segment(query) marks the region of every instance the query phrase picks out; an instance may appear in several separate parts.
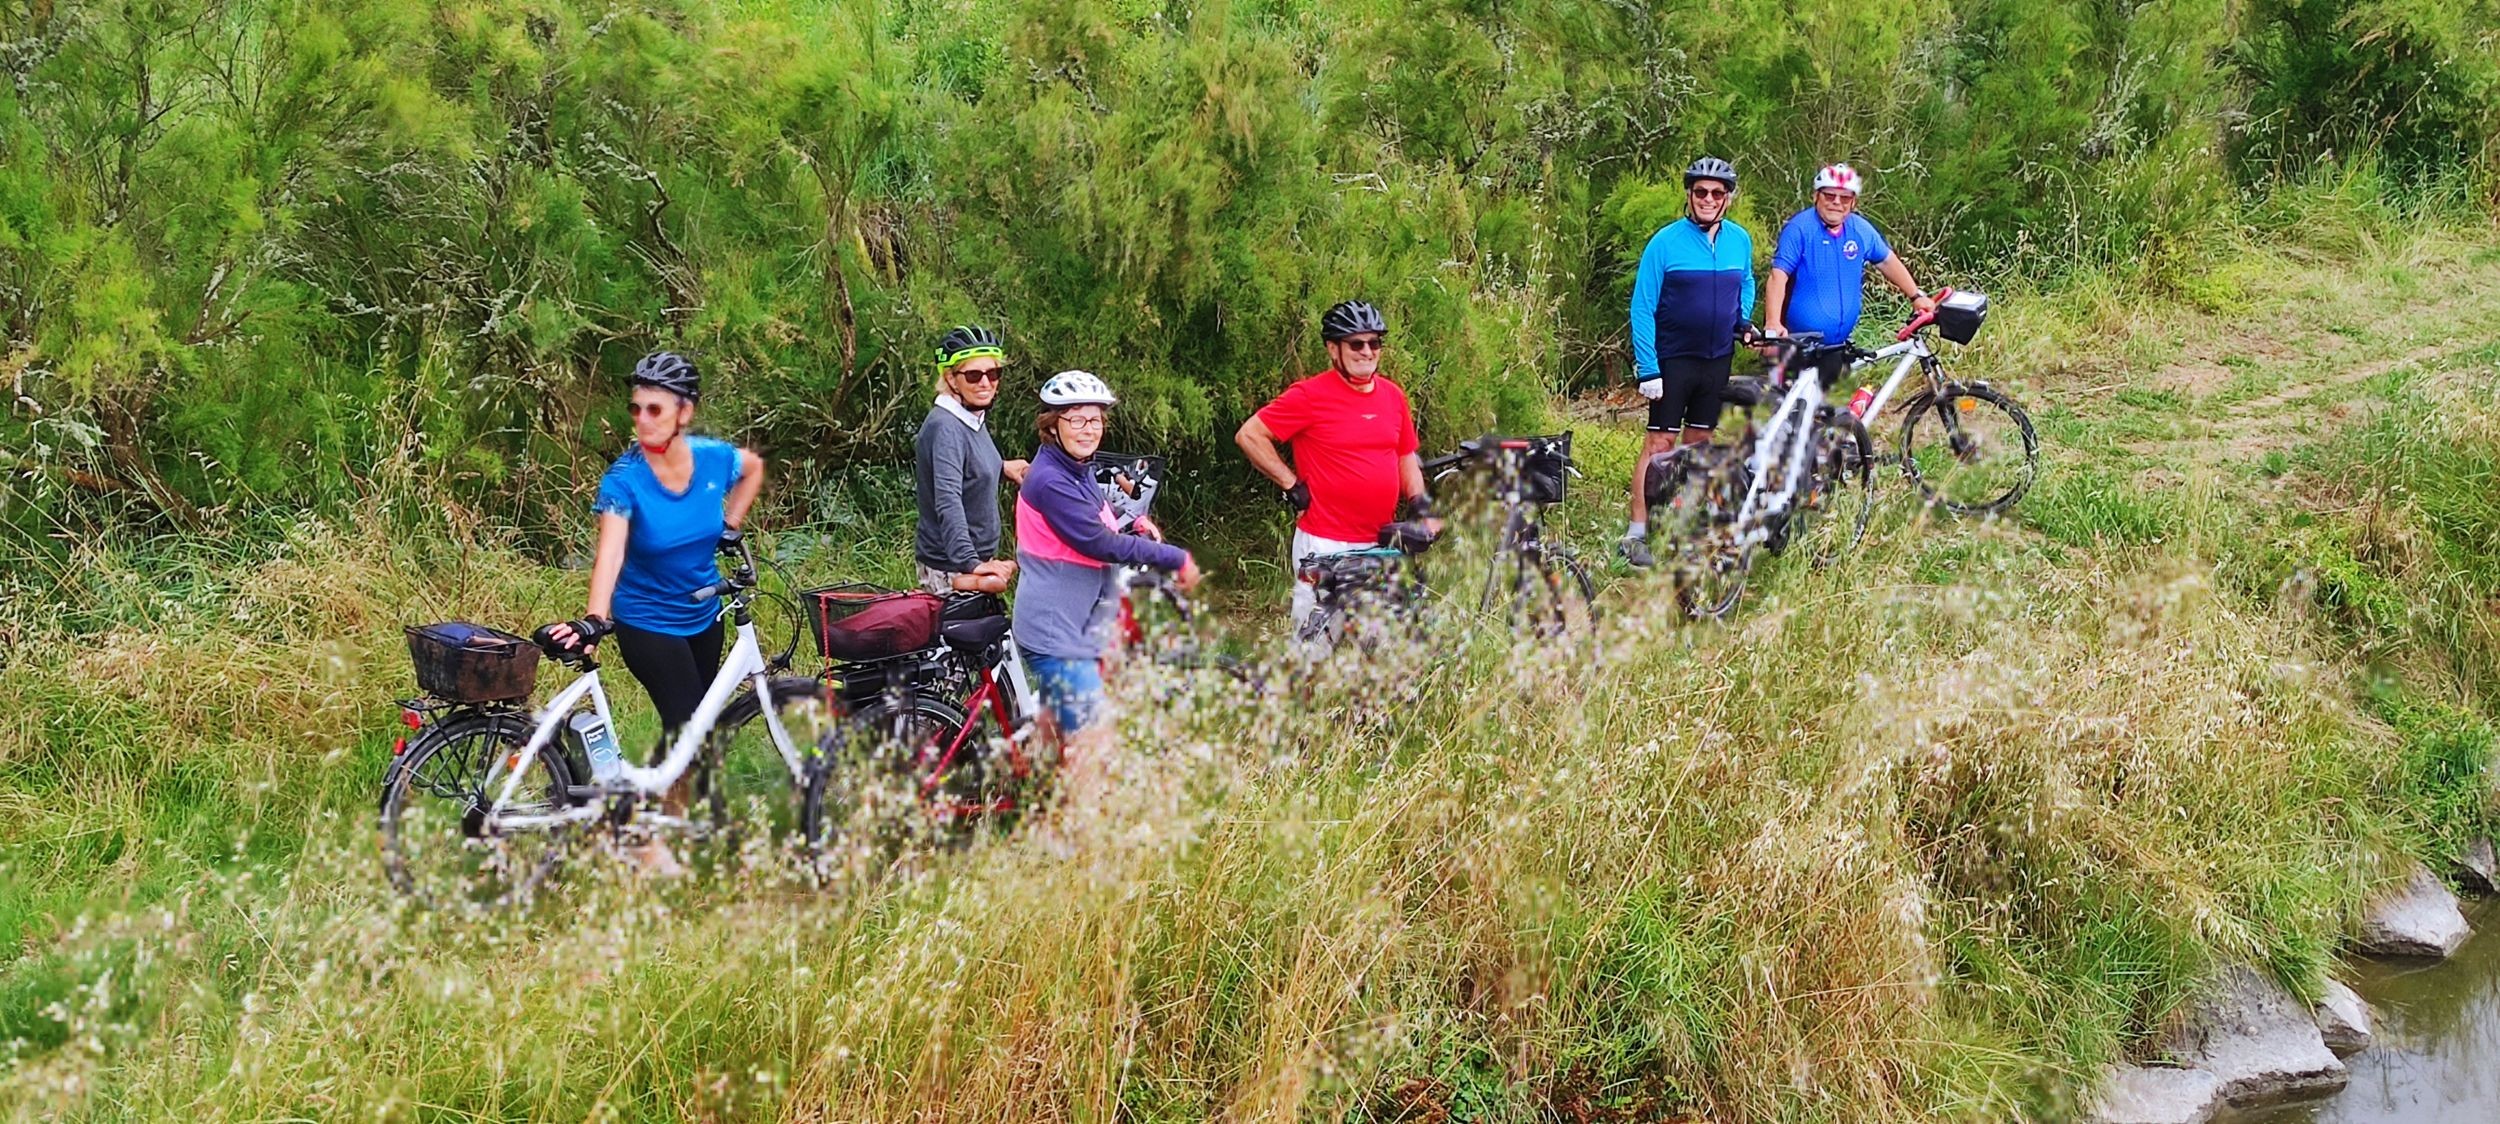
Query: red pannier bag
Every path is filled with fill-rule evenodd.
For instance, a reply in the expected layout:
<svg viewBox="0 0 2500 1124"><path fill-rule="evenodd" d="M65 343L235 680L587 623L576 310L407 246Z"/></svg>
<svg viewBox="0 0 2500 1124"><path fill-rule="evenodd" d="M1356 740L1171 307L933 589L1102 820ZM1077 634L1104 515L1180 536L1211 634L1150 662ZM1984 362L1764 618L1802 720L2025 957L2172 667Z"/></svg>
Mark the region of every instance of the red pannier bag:
<svg viewBox="0 0 2500 1124"><path fill-rule="evenodd" d="M800 596L807 605L819 651L828 659L843 662L872 662L927 648L937 643L944 600L924 591L896 591L859 583L806 591Z"/></svg>

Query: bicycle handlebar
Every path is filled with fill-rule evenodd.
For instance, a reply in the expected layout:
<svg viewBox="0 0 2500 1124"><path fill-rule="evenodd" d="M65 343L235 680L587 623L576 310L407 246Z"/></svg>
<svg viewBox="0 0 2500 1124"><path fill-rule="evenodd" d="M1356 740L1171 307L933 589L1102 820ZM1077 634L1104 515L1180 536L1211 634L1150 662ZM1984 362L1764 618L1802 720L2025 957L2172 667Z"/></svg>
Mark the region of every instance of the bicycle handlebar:
<svg viewBox="0 0 2500 1124"><path fill-rule="evenodd" d="M1896 342L1905 342L1933 322L1935 314L1932 310L1915 314L1905 326L1896 333ZM1934 294L1932 299L1939 304L1953 294L1954 290L1947 286Z"/></svg>
<svg viewBox="0 0 2500 1124"><path fill-rule="evenodd" d="M758 585L755 564L751 549L742 536L732 541L737 552L737 562L732 572L721 581L701 587L689 595L693 603L702 603L719 597L752 589Z"/></svg>

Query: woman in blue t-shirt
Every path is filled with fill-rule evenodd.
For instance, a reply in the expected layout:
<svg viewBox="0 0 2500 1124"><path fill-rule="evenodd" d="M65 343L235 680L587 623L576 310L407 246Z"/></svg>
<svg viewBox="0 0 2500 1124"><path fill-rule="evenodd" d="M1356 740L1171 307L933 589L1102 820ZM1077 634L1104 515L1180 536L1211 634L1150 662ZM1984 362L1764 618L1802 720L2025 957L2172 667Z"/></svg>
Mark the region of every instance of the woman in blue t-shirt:
<svg viewBox="0 0 2500 1124"><path fill-rule="evenodd" d="M722 580L714 555L740 526L764 481L763 463L757 454L722 441L688 434L700 393L700 376L689 360L668 351L645 356L633 369L630 407L636 444L617 459L602 478L594 505L599 529L585 617L599 633L578 639L592 643L612 631L628 670L650 695L663 726L663 742L690 719L721 664L724 636L717 601L694 602L693 592ZM569 647L578 637L569 625L558 625L553 638Z"/></svg>

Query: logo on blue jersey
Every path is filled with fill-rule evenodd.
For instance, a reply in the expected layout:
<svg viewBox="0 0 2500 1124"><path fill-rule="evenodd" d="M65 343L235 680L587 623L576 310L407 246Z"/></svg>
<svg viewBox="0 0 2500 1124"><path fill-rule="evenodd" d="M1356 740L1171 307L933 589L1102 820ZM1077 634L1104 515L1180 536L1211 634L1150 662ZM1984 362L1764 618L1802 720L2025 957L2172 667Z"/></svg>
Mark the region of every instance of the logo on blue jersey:
<svg viewBox="0 0 2500 1124"><path fill-rule="evenodd" d="M1849 239L1842 245L1842 252L1844 259L1855 260L1859 254L1859 243L1854 239Z"/></svg>

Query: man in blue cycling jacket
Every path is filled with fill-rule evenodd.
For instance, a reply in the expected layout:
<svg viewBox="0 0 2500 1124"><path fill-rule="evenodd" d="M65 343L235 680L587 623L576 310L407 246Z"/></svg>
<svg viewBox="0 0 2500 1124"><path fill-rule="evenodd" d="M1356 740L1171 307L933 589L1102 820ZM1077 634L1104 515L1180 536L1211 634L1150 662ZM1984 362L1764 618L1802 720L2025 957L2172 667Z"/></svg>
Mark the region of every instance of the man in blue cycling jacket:
<svg viewBox="0 0 2500 1124"><path fill-rule="evenodd" d="M1847 343L1857 326L1863 310L1863 270L1870 264L1921 313L1933 311L1935 302L1921 291L1910 272L1873 224L1855 212L1863 183L1861 175L1845 163L1823 167L1814 180L1814 204L1788 219L1778 237L1769 274L1765 304L1765 332L1774 335L1816 331L1832 344Z"/></svg>
<svg viewBox="0 0 2500 1124"><path fill-rule="evenodd" d="M1649 461L1682 443L1695 445L1709 441L1730 376L1736 323L1751 317L1755 294L1752 237L1740 224L1724 219L1737 185L1736 171L1726 160L1703 156L1686 169L1687 215L1653 234L1639 259L1629 311L1629 325L1639 390L1650 402L1642 455L1632 474L1630 522L1617 551L1634 567L1647 567L1654 562L1647 540L1645 481Z"/></svg>

